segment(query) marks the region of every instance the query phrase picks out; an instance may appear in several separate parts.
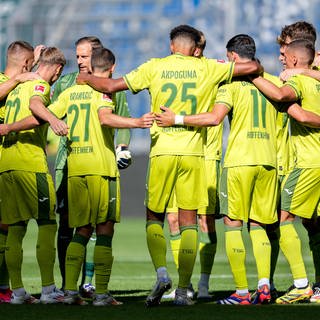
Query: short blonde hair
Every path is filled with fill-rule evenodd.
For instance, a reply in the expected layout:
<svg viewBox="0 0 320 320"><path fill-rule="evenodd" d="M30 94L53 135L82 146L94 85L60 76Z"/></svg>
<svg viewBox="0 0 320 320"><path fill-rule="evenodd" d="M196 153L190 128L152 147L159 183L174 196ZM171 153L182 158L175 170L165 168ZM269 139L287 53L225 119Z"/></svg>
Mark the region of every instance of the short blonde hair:
<svg viewBox="0 0 320 320"><path fill-rule="evenodd" d="M46 64L48 65L59 64L63 66L66 64L66 60L64 55L62 51L59 49L55 47L47 47L42 50L39 60L39 64Z"/></svg>

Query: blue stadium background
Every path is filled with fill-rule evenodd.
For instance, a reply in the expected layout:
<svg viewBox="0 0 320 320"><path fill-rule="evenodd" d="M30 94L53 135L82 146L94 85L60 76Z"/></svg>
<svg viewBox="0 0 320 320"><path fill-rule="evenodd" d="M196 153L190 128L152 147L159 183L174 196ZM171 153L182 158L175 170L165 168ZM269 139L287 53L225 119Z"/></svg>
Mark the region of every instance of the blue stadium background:
<svg viewBox="0 0 320 320"><path fill-rule="evenodd" d="M46 0L0 0L0 70L4 68L6 48L10 42L20 39L28 41L34 45L41 43L56 46L62 49L68 61L64 74L77 69L74 44L75 40L86 35L94 35L99 37L105 45L115 53L117 60L117 67L115 77L123 75L151 57L161 57L169 54L169 43L168 36L172 27L181 24L190 24L203 31L207 38L207 48L205 53L208 57L225 58L225 45L228 39L237 33L247 33L254 37L257 45L258 55L267 71L275 74L280 71L276 38L283 26L298 20L308 20L320 31L320 0L171 0ZM122 173L124 211L134 211L141 212L143 208L143 194L146 165L146 155L149 145L149 137L148 130L133 130L132 149L136 160L131 168ZM134 96L128 92L129 105L133 116L141 115L149 110L149 98L147 93L140 93Z"/></svg>

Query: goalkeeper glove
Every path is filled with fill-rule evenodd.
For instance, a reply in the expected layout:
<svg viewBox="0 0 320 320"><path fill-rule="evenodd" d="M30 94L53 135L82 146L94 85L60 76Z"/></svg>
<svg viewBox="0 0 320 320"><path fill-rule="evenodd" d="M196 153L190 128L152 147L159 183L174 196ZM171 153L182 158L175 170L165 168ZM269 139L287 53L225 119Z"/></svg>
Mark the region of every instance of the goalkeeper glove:
<svg viewBox="0 0 320 320"><path fill-rule="evenodd" d="M127 146L118 146L116 149L116 155L117 165L119 169L124 169L128 167L131 163L132 162L131 155L130 151L129 151Z"/></svg>

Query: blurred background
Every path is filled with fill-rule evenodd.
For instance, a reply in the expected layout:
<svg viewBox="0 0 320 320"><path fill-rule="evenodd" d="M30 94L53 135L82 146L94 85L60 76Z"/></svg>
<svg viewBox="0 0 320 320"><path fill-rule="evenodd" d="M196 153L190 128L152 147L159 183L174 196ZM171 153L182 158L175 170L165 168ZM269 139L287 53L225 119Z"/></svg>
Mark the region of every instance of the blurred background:
<svg viewBox="0 0 320 320"><path fill-rule="evenodd" d="M111 49L116 54L117 64L115 77L123 75L148 59L154 57L162 57L169 54L169 33L172 28L180 24L189 24L203 31L207 39L206 57L225 59L225 44L233 36L240 33L247 33L255 39L257 47L257 55L268 72L278 74L281 68L278 59L278 46L275 39L283 26L299 20L305 20L314 24L317 30L320 30L320 0L169 0L21 0L0 0L0 69L4 70L6 49L13 40L24 40L36 45L41 43L50 46L56 46L62 49L68 61L63 73L77 71L74 41L81 37L91 35L99 37L105 46ZM136 129L132 131L131 149L134 159L132 166L121 172L122 182L123 213L143 213L144 181L147 168L147 154L149 147L149 130ZM139 116L149 110L149 97L145 91L134 96L128 92L129 107L133 116Z"/></svg>

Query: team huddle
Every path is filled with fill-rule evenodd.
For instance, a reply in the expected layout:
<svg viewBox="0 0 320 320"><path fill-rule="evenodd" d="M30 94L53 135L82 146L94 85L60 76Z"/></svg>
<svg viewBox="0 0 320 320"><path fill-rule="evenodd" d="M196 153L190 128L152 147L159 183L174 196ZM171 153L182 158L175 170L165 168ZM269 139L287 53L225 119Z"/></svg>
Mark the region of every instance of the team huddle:
<svg viewBox="0 0 320 320"><path fill-rule="evenodd" d="M209 282L217 245L215 219L223 217L225 228L225 248L237 290L231 296L218 300L217 304L290 304L300 302L320 303L320 229L318 220L320 192L320 106L320 79L315 52L316 30L310 23L299 21L283 28L277 40L280 46L280 57L284 70L279 77L268 74L257 59L255 42L249 35L241 34L232 37L226 44L228 62L204 57L206 39L202 32L188 25L176 26L170 33L170 55L163 58L153 58L119 79L112 79L116 57L95 37L82 37L75 43L79 71L59 77L67 60L57 47L32 46L24 41L13 42L7 49L7 65L0 78L1 119L0 132L2 136L0 170L0 270L0 301L14 304L55 303L86 305L90 297L94 306L121 305L110 293L108 287L113 262L112 243L115 223L120 222L120 170L130 166L131 155L128 149L131 128L149 128L151 137L149 164L146 180L146 234L148 249L158 278L146 299L146 307L158 306L162 299L171 298L175 305L188 306L195 304L195 298L210 300ZM39 228L36 255L41 275L42 291L39 300L25 291L21 274L22 260L22 243L29 219L35 219ZM301 242L293 224L296 216L300 217L308 233L315 271L313 287L308 280L301 250ZM288 261L294 283L283 296L279 296L273 278L280 247ZM244 225L248 227L258 274L257 290L249 294L245 262L246 253L242 235ZM150 111L139 118L130 117L124 89L136 93L146 89L150 95ZM46 156L47 131L49 126L56 135L61 136L55 166L55 187L49 171ZM169 224L171 248L178 274L178 286L171 293L164 295L173 285L167 269L166 240L163 229L166 216ZM198 250L200 255L201 272L196 296L190 282ZM54 278L55 244L57 230L57 247L63 288L57 289ZM228 115L230 123L227 149L222 163L223 120ZM78 283L82 268L84 273L80 289ZM56 82L52 95L50 86Z"/></svg>

